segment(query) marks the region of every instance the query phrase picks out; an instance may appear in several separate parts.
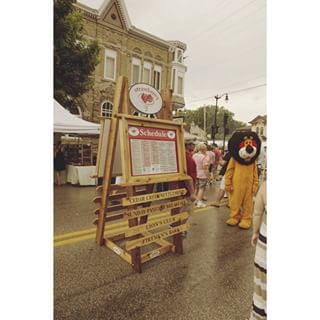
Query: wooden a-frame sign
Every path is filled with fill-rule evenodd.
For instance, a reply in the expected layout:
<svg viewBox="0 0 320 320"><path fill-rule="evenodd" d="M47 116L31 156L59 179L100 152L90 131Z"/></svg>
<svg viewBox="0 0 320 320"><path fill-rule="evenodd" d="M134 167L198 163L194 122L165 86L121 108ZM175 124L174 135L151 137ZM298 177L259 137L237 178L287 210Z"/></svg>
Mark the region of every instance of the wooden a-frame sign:
<svg viewBox="0 0 320 320"><path fill-rule="evenodd" d="M107 147L104 145L106 139L102 129L100 133L98 159L102 157L105 161L102 187L96 187L102 194L93 200L100 203L100 208L94 211L98 213L96 238L97 244L106 246L112 250L131 265L135 271L142 272L142 263L168 252L183 253L181 232L186 231L189 226L185 223L188 217L187 211L180 214L180 209L188 203L186 196L187 190L178 183L191 179L186 172L186 161L183 137L184 131L184 124L172 121L171 90L162 91L163 106L158 119L129 115L128 82L126 77L120 76L117 82L112 113L108 135ZM111 185L116 147L120 136L121 182L116 185ZM113 222L114 230L120 230L105 238L105 224ZM155 184L169 182L168 190L160 192L154 192ZM151 244L154 246L150 251L142 253L141 251ZM125 242L124 247L116 243L118 241ZM112 205L112 201L118 199L117 205ZM164 238L172 237L172 243ZM125 223L126 227L116 228ZM159 246L155 250L154 245Z"/></svg>

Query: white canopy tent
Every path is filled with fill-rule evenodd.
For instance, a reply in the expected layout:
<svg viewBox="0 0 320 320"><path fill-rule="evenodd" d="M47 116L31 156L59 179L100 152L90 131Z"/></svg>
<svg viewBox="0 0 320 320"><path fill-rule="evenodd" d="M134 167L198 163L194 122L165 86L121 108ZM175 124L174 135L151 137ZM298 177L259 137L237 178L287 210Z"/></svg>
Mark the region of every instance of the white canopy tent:
<svg viewBox="0 0 320 320"><path fill-rule="evenodd" d="M64 108L54 99L54 133L66 133L89 134L93 134L98 135L100 128L100 124L93 123L79 118L75 116L68 111Z"/></svg>

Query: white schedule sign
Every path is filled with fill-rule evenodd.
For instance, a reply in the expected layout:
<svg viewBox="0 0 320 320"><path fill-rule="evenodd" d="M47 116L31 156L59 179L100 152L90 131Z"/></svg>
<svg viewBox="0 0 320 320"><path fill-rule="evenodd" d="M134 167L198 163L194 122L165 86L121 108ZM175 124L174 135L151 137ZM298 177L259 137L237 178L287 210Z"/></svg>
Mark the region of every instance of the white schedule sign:
<svg viewBox="0 0 320 320"><path fill-rule="evenodd" d="M150 127L146 127L129 125L128 129L131 160L131 168L132 176L150 175L155 174L176 173L179 171L177 157L177 135L175 130L162 129Z"/></svg>

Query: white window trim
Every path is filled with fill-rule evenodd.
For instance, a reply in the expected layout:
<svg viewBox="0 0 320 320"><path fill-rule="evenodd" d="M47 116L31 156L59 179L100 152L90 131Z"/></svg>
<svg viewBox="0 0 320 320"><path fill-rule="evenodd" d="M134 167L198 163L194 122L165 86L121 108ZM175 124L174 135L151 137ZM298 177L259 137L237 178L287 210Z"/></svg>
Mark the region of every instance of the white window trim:
<svg viewBox="0 0 320 320"><path fill-rule="evenodd" d="M177 81L176 79L177 83L176 81L177 86L176 87L177 91L177 95L179 96L183 96L184 94L184 73L183 73L179 71L177 73ZM179 77L182 78L182 91L180 94L178 91L178 79Z"/></svg>
<svg viewBox="0 0 320 320"><path fill-rule="evenodd" d="M162 74L162 67L159 65L155 65L154 67L154 71L159 72L160 76L159 77L159 88L155 88L158 90L161 90L161 86Z"/></svg>
<svg viewBox="0 0 320 320"><path fill-rule="evenodd" d="M113 104L112 102L108 100L104 100L101 104L100 112L100 116L103 117L109 118L108 116L104 115L103 114L103 106L106 102L107 103L111 104L112 108L111 109L111 116L112 114ZM107 113L106 111L105 113Z"/></svg>
<svg viewBox="0 0 320 320"><path fill-rule="evenodd" d="M134 57L132 59L132 66L131 70L132 72L131 83L134 84L133 81L133 66L137 66L139 67L139 71L138 82L141 82L141 59Z"/></svg>
<svg viewBox="0 0 320 320"><path fill-rule="evenodd" d="M172 84L173 94L177 96L183 97L184 96L185 78L185 73L176 68L172 68ZM182 79L182 93L178 93L178 77L181 77ZM175 79L174 76L174 72L175 74ZM175 69L175 73L174 71Z"/></svg>
<svg viewBox="0 0 320 320"><path fill-rule="evenodd" d="M152 63L148 61L144 61L143 68L143 75L142 82L151 85L152 81ZM149 70L150 72L150 77L149 82L145 82L144 77L145 79L145 69Z"/></svg>
<svg viewBox="0 0 320 320"><path fill-rule="evenodd" d="M104 65L104 79L114 81L116 81L117 67L117 52L115 50L106 48L105 50ZM112 78L107 77L106 74L106 58L108 57L113 58L114 60L114 74Z"/></svg>
<svg viewBox="0 0 320 320"><path fill-rule="evenodd" d="M179 49L176 50L175 61L179 63L183 63L183 50ZM180 53L181 55L181 61L178 60L178 57Z"/></svg>

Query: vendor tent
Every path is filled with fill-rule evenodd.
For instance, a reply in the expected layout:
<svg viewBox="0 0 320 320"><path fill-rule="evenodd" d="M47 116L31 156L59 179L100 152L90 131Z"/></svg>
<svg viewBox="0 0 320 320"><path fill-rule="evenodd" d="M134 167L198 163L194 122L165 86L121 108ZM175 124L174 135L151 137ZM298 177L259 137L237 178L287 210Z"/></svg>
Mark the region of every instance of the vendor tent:
<svg viewBox="0 0 320 320"><path fill-rule="evenodd" d="M94 134L98 135L99 133L100 125L95 123L90 122L79 118L72 114L64 108L54 99L54 133L67 133L90 134Z"/></svg>

